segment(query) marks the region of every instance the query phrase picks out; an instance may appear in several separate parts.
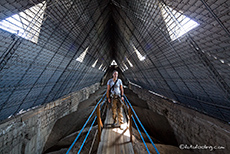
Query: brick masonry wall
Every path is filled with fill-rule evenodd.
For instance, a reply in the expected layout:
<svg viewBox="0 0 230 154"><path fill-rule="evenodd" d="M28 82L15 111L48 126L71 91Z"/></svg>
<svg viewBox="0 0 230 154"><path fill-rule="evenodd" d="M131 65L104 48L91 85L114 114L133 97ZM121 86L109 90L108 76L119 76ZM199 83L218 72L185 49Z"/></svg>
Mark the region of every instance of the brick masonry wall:
<svg viewBox="0 0 230 154"><path fill-rule="evenodd" d="M156 95L146 90L132 84L129 84L129 89L133 90L139 97L147 102L151 110L165 116L168 120L173 129L178 143L178 147L184 149L189 148L194 149L194 153L205 153L209 154L211 152L217 154L230 153L230 127L229 125L209 116L205 115L201 113L183 106L179 104L179 102L176 103ZM218 150L214 150L214 148L221 148ZM203 150L199 150L199 148L204 148Z"/></svg>
<svg viewBox="0 0 230 154"><path fill-rule="evenodd" d="M79 102L84 101L82 100L88 99L89 95L93 93L100 87L99 82L89 87L84 88L79 91L71 93L63 98L57 100L41 106L35 109L33 109L18 116L5 121L0 124L0 154L17 154L28 153L38 154L42 153L43 148L50 133L56 121L60 118L64 116L77 110Z"/></svg>

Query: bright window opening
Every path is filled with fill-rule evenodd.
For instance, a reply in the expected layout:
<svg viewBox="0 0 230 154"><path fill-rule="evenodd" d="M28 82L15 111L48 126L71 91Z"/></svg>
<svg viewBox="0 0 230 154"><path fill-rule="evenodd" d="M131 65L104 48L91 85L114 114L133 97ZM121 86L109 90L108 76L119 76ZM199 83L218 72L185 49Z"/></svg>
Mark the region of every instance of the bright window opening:
<svg viewBox="0 0 230 154"><path fill-rule="evenodd" d="M97 59L92 66L93 67L95 67L97 63L98 59Z"/></svg>
<svg viewBox="0 0 230 154"><path fill-rule="evenodd" d="M123 67L121 65L121 71L124 72L125 71Z"/></svg>
<svg viewBox="0 0 230 154"><path fill-rule="evenodd" d="M82 54L81 52L81 54L76 60L76 61L83 62L83 61L85 57L89 47L88 46Z"/></svg>
<svg viewBox="0 0 230 154"><path fill-rule="evenodd" d="M178 39L180 37L196 27L200 25L196 22L192 20L188 17L187 17L181 13L177 11L176 11L169 7L163 4L162 3L161 12L167 26L167 29L169 33L171 39L174 40Z"/></svg>
<svg viewBox="0 0 230 154"><path fill-rule="evenodd" d="M145 60L145 56L142 56L140 52L136 49L136 48L132 43L132 46L134 50L134 51L137 55L138 59L141 61Z"/></svg>
<svg viewBox="0 0 230 154"><path fill-rule="evenodd" d="M117 65L116 61L114 59L111 63L111 65Z"/></svg>
<svg viewBox="0 0 230 154"><path fill-rule="evenodd" d="M101 70L104 72L106 71L106 66Z"/></svg>
<svg viewBox="0 0 230 154"><path fill-rule="evenodd" d="M44 14L46 7L46 1L43 1L43 2L36 5L24 11L19 13L0 21L0 28L9 32L17 35L33 42L36 43L38 42L38 39L41 28L42 23L44 19Z"/></svg>
<svg viewBox="0 0 230 154"><path fill-rule="evenodd" d="M98 69L100 70L102 68L103 64L101 64Z"/></svg>
<svg viewBox="0 0 230 154"><path fill-rule="evenodd" d="M133 67L132 63L127 59L128 64L129 62L130 67Z"/></svg>
<svg viewBox="0 0 230 154"><path fill-rule="evenodd" d="M124 69L127 70L128 70L128 66L127 68L126 64L122 63L124 64Z"/></svg>

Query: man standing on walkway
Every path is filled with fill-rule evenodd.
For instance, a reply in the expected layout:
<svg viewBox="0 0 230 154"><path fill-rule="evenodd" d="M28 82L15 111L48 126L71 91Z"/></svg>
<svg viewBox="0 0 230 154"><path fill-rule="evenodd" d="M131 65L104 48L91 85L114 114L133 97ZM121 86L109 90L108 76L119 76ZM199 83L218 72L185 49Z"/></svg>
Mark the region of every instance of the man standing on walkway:
<svg viewBox="0 0 230 154"><path fill-rule="evenodd" d="M113 74L113 78L109 79L107 83L107 94L108 102L111 103L112 103L112 110L114 122L113 125L114 127L119 121L119 125L123 124L122 106L122 102L124 101L124 96L123 98L124 91L122 81L121 79L118 79L118 71L114 71Z"/></svg>

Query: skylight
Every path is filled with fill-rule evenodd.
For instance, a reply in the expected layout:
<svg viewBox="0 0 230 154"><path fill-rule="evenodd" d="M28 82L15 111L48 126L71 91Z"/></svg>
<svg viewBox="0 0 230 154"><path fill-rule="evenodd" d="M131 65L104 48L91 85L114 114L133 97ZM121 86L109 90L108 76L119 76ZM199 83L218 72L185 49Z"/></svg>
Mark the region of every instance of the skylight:
<svg viewBox="0 0 230 154"><path fill-rule="evenodd" d="M38 42L38 39L41 28L42 22L43 22L44 14L46 7L46 1L43 1L43 2L36 5L24 11L19 13L0 21L0 28L9 32L17 35L33 42L36 43Z"/></svg>
<svg viewBox="0 0 230 154"><path fill-rule="evenodd" d="M81 52L81 54L76 60L76 61L83 62L83 61L85 57L89 47L88 46L82 54Z"/></svg>
<svg viewBox="0 0 230 154"><path fill-rule="evenodd" d="M121 69L123 73L125 70L121 65Z"/></svg>
<svg viewBox="0 0 230 154"><path fill-rule="evenodd" d="M101 70L104 72L106 71L106 66Z"/></svg>
<svg viewBox="0 0 230 154"><path fill-rule="evenodd" d="M103 64L101 64L98 69L100 70L102 68Z"/></svg>
<svg viewBox="0 0 230 154"><path fill-rule="evenodd" d="M133 67L132 63L127 59L128 64L129 62L130 67Z"/></svg>
<svg viewBox="0 0 230 154"><path fill-rule="evenodd" d="M178 39L180 37L191 30L200 25L196 22L192 20L188 17L187 17L181 13L177 11L176 11L169 7L163 4L162 3L161 12L167 26L167 29L169 33L171 39L174 40Z"/></svg>
<svg viewBox="0 0 230 154"><path fill-rule="evenodd" d="M97 63L98 59L97 59L92 66L93 67L95 67Z"/></svg>
<svg viewBox="0 0 230 154"><path fill-rule="evenodd" d="M116 61L114 59L111 63L111 65L117 65Z"/></svg>
<svg viewBox="0 0 230 154"><path fill-rule="evenodd" d="M127 68L126 64L122 63L124 64L124 69L127 70L128 70L128 66Z"/></svg>
<svg viewBox="0 0 230 154"><path fill-rule="evenodd" d="M142 56L140 52L136 49L136 48L132 43L132 46L134 50L134 51L137 55L138 59L141 61L145 60L145 56Z"/></svg>

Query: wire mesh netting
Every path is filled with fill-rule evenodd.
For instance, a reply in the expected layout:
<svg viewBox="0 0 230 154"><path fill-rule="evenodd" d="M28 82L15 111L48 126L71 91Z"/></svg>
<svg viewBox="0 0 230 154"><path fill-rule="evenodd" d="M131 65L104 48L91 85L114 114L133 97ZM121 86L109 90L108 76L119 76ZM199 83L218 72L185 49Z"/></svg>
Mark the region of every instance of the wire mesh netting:
<svg viewBox="0 0 230 154"><path fill-rule="evenodd" d="M106 52L110 47L107 42L109 38L106 34L108 30L106 27L109 15L107 8L108 2L86 1L73 1L69 0L61 1L24 1L16 2L1 1L1 13L0 17L1 27L0 31L1 35L1 51L1 64L0 85L1 89L0 94L1 99L0 106L0 121L11 115L14 115L20 111L52 101L65 95L91 85L101 80L108 62L111 61ZM87 52L81 62L76 60L87 47ZM104 70L99 69L100 64L104 66ZM97 63L93 67L91 66L97 59ZM34 37L38 37L36 41L33 40ZM9 29L11 26L11 32Z"/></svg>
<svg viewBox="0 0 230 154"><path fill-rule="evenodd" d="M117 41L117 50L122 57L117 57L118 64L121 68L125 76L132 82L138 84L142 87L161 94L167 97L178 101L189 107L210 115L217 118L225 121L229 121L230 112L229 93L229 83L230 66L228 52L230 48L229 17L229 3L226 1L165 1L152 0L146 1L114 1L112 2L115 6L113 16L115 21L120 21L116 23L119 28L116 29L116 34L119 39Z"/></svg>
<svg viewBox="0 0 230 154"><path fill-rule="evenodd" d="M0 94L0 120L4 119L11 115L23 110L52 101L72 92L100 81L111 62L115 60L125 76L129 81L181 103L186 106L227 122L230 120L230 68L230 34L229 29L230 25L229 4L228 0L201 0L197 1L181 0L174 1L164 0L131 0L88 0L84 1L76 0L49 1L39 0L22 1L2 0L0 7L0 85L1 89Z"/></svg>

